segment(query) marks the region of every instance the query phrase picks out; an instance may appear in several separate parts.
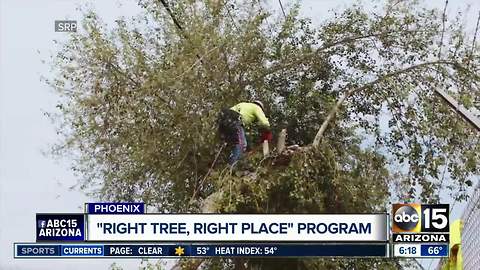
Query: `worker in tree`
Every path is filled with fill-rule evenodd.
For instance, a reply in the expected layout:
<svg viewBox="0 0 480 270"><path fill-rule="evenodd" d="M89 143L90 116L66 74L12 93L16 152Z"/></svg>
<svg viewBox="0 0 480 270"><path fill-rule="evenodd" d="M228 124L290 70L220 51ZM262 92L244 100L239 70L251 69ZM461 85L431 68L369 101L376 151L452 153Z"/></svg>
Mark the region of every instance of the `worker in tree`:
<svg viewBox="0 0 480 270"><path fill-rule="evenodd" d="M247 143L244 128L248 127L255 123L258 125L262 132L260 143L266 140L271 141L273 136L270 130L270 125L266 116L265 116L263 103L259 101L252 102L243 102L227 109L222 109L218 119L219 132L222 139L232 147L232 148L229 158L229 164L233 165L239 160L247 148Z"/></svg>

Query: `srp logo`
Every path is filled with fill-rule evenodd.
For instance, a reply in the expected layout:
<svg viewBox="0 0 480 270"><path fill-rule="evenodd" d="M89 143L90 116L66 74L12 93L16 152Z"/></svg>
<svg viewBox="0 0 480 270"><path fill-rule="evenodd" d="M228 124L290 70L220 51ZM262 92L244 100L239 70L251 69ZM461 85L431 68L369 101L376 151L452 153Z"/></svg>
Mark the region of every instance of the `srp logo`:
<svg viewBox="0 0 480 270"><path fill-rule="evenodd" d="M449 232L449 205L447 204L394 204L392 209L393 225L393 232L399 233L406 232L416 233L423 232Z"/></svg>

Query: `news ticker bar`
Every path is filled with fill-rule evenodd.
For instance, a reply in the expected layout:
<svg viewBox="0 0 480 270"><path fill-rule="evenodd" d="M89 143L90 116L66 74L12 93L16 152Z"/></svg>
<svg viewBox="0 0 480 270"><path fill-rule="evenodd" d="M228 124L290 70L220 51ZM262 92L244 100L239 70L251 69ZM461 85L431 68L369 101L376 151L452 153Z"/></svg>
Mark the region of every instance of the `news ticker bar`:
<svg viewBox="0 0 480 270"><path fill-rule="evenodd" d="M14 258L109 258L143 258L147 257L154 258L202 257L389 257L389 245L386 243L376 244L372 243L364 244L260 244L219 244L191 243L169 244L56 244L24 243L14 243Z"/></svg>

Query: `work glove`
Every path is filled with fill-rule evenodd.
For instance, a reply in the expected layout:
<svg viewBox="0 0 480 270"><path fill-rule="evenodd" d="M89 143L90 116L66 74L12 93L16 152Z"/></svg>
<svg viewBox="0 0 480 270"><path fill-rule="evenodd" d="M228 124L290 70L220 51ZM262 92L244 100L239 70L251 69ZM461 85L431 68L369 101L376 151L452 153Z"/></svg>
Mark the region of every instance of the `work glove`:
<svg viewBox="0 0 480 270"><path fill-rule="evenodd" d="M262 142L266 140L269 142L271 142L273 139L273 135L271 131L264 131L261 136L261 137L260 143L264 143Z"/></svg>

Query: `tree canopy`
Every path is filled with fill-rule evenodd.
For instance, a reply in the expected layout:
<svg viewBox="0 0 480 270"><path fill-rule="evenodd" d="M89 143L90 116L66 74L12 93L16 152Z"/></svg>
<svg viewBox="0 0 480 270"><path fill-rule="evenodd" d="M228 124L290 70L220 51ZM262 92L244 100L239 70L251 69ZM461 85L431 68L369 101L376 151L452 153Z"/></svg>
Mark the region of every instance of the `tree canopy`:
<svg viewBox="0 0 480 270"><path fill-rule="evenodd" d="M368 212L385 210L390 200L409 197L424 202L437 202L441 191L447 190L458 200L466 199L468 187L479 177L480 134L447 106L435 93L434 89L442 89L458 99L464 107L471 108L480 95L480 55L474 37L465 33L461 15L446 19L441 10L429 9L414 1L388 1L376 11L366 10L360 5L353 5L315 27L309 18L300 17L298 4L291 7L285 15L272 12L262 1L198 0L164 1L144 0L139 2L144 11L135 18L119 18L113 27L106 26L93 10L86 11L80 31L72 35L53 59L55 77L47 80L61 97L56 118L63 140L52 150L74 158L73 168L82 178L82 188L105 200L120 201L142 201L162 212L200 212L205 199L215 194L215 211L242 213L327 213ZM238 165L256 169L254 176L228 166L225 161L226 150L215 161L222 144L216 135L216 116L221 109L251 99L263 100L275 134L285 127L288 131L287 143L305 146L306 150L293 155L288 163L279 165L254 153ZM377 260L292 260L281 263L282 267L314 269L334 268L350 270L353 263L357 269L396 269L398 262ZM242 265L246 262L210 261L211 269ZM268 264L251 260L248 265Z"/></svg>

